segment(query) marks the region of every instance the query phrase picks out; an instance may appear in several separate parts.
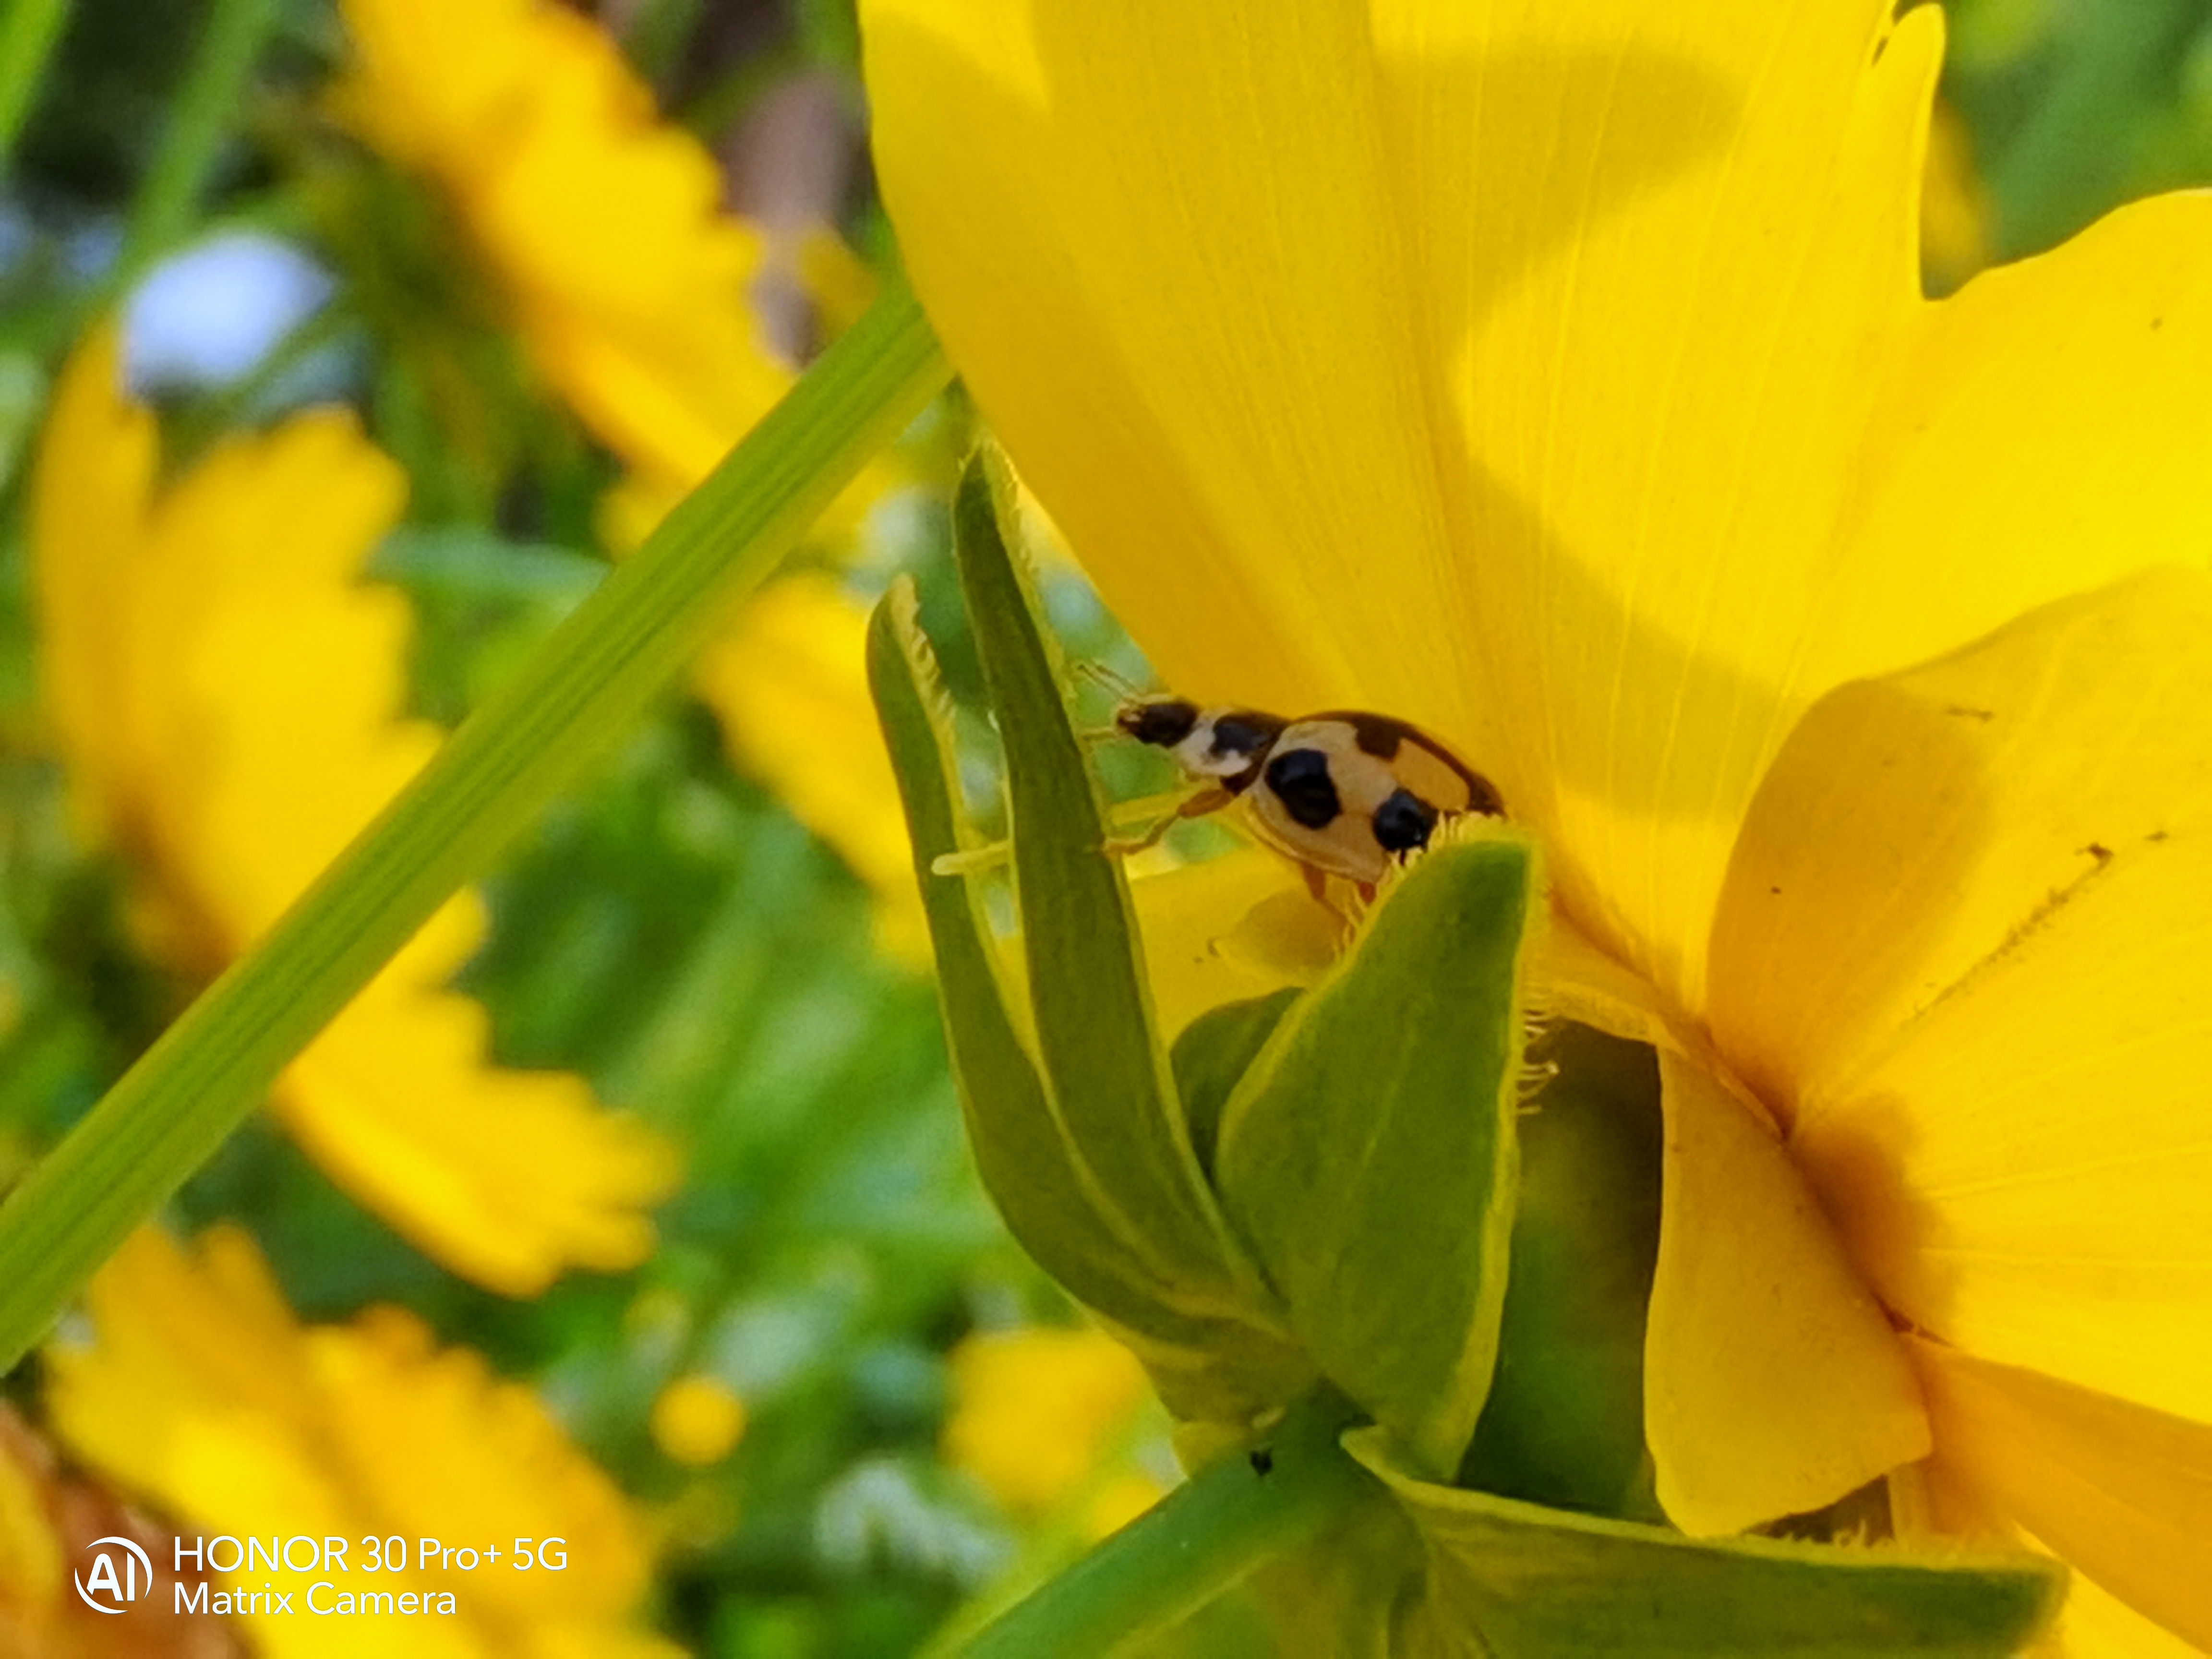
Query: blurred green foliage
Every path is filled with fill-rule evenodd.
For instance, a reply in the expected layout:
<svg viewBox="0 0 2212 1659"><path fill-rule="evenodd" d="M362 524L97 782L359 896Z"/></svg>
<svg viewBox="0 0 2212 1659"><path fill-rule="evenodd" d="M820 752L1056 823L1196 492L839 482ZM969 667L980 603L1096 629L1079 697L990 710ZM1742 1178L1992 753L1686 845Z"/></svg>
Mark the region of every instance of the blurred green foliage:
<svg viewBox="0 0 2212 1659"><path fill-rule="evenodd" d="M969 1330L1064 1313L1064 1304L1008 1241L979 1190L960 1134L931 985L873 952L866 890L764 790L732 772L708 715L676 696L511 856L488 887L495 931L464 983L489 1007L504 1063L574 1069L681 1146L688 1181L660 1212L661 1250L629 1275L572 1275L535 1302L506 1302L441 1271L358 1209L265 1122L240 1133L179 1198L180 1220L243 1219L304 1317L341 1318L371 1301L398 1301L546 1392L581 1440L669 1528L659 1617L695 1652L750 1659L904 1654L1003 1573L1034 1577L1023 1528L938 1458L951 1347ZM165 410L173 453L313 393L349 396L414 481L410 519L377 566L415 605L416 708L450 726L501 681L599 579L592 508L616 469L571 422L529 394L490 306L441 258L434 207L326 142L309 106L341 43L326 0L284 0L255 48L251 94L225 109L203 171L182 188L197 227L257 225L310 249L336 279L328 303L247 379L174 394ZM210 9L202 0L80 0L43 74L0 194L0 1186L82 1114L191 994L132 948L115 869L72 839L58 772L40 735L22 535L23 468L55 367L89 316L113 298L128 226L149 222L144 199ZM2043 250L2131 196L2212 179L2212 0L1958 0L1944 92L1966 121L2004 257ZM645 0L620 9L624 41L679 120L713 140L728 136L795 76L828 76L858 122L857 32L849 0ZM972 711L981 690L946 559L944 492L969 425L956 404L908 441L918 488L875 522L852 580L872 588L911 568L951 691ZM750 1423L733 1457L704 1472L672 1463L645 1432L646 1407L668 1380L702 1367L734 1386ZM1142 677L1141 663L1078 578L1052 571L1044 597L1070 650ZM838 210L854 245L882 259L889 236L862 174ZM1230 1608L1182 1638L1184 1651L1231 1653L1255 1640L1248 1614ZM1158 787L1156 757L1105 755L1120 794ZM20 1402L36 1394L27 1370L5 1385Z"/></svg>

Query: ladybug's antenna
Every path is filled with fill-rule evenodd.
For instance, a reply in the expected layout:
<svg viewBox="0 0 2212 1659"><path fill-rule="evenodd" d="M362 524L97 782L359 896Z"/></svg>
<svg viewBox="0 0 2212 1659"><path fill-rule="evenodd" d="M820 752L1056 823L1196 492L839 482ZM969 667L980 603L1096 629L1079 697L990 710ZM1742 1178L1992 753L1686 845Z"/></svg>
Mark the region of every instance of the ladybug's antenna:
<svg viewBox="0 0 2212 1659"><path fill-rule="evenodd" d="M1138 702L1145 694L1135 684L1101 660L1091 659L1080 659L1070 664L1071 672L1104 690L1120 703Z"/></svg>

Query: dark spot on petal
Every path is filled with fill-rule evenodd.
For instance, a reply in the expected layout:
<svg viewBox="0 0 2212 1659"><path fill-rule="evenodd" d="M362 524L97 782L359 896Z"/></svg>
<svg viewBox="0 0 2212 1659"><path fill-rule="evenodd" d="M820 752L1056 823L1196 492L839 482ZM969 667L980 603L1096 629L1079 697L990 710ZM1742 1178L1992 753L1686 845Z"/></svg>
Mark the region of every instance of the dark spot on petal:
<svg viewBox="0 0 2212 1659"><path fill-rule="evenodd" d="M1988 721L1996 719L1996 710L1972 706L1954 704L1947 707L1945 713L1952 716Z"/></svg>
<svg viewBox="0 0 2212 1659"><path fill-rule="evenodd" d="M1166 697L1145 700L1123 706L1115 717L1121 731L1145 744L1170 749L1188 738L1197 724L1200 710L1185 699Z"/></svg>
<svg viewBox="0 0 2212 1659"><path fill-rule="evenodd" d="M1340 813L1341 805L1327 754L1316 749L1295 749L1274 757L1265 768L1267 782L1294 822L1306 828L1318 830L1328 826Z"/></svg>
<svg viewBox="0 0 2212 1659"><path fill-rule="evenodd" d="M1256 1475L1264 1477L1271 1473L1273 1467L1272 1449L1265 1447L1255 1448L1249 1455L1249 1466Z"/></svg>
<svg viewBox="0 0 2212 1659"><path fill-rule="evenodd" d="M2100 866L2107 863L2113 856L2112 850L2100 843L2094 842L2081 850L2094 858Z"/></svg>
<svg viewBox="0 0 2212 1659"><path fill-rule="evenodd" d="M1401 854L1426 846L1438 815L1437 810L1403 788L1398 789L1376 808L1373 815L1373 828L1378 843L1388 852Z"/></svg>

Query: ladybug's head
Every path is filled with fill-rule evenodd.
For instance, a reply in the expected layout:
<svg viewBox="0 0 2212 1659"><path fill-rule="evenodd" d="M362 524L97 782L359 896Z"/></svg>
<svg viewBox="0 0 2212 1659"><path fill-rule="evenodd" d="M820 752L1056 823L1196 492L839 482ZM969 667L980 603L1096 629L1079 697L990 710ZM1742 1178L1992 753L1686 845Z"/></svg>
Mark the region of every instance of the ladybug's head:
<svg viewBox="0 0 2212 1659"><path fill-rule="evenodd" d="M1144 744L1171 750L1189 737L1201 717L1198 706L1185 699L1170 696L1137 699L1123 704L1115 715L1115 723L1121 731Z"/></svg>

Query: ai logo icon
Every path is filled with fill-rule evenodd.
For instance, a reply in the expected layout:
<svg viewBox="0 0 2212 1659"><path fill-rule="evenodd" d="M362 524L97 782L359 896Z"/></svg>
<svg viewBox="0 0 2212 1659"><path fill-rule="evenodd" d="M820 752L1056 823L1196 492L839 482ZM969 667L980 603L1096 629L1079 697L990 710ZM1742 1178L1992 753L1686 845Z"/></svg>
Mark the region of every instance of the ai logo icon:
<svg viewBox="0 0 2212 1659"><path fill-rule="evenodd" d="M81 1569L74 1575L76 1594L87 1606L104 1613L119 1614L152 1588L153 1574L149 1558L138 1544L125 1537L111 1535L93 1541L85 1547L94 1553L89 1575ZM118 1567L118 1551L122 1552L120 1571Z"/></svg>

